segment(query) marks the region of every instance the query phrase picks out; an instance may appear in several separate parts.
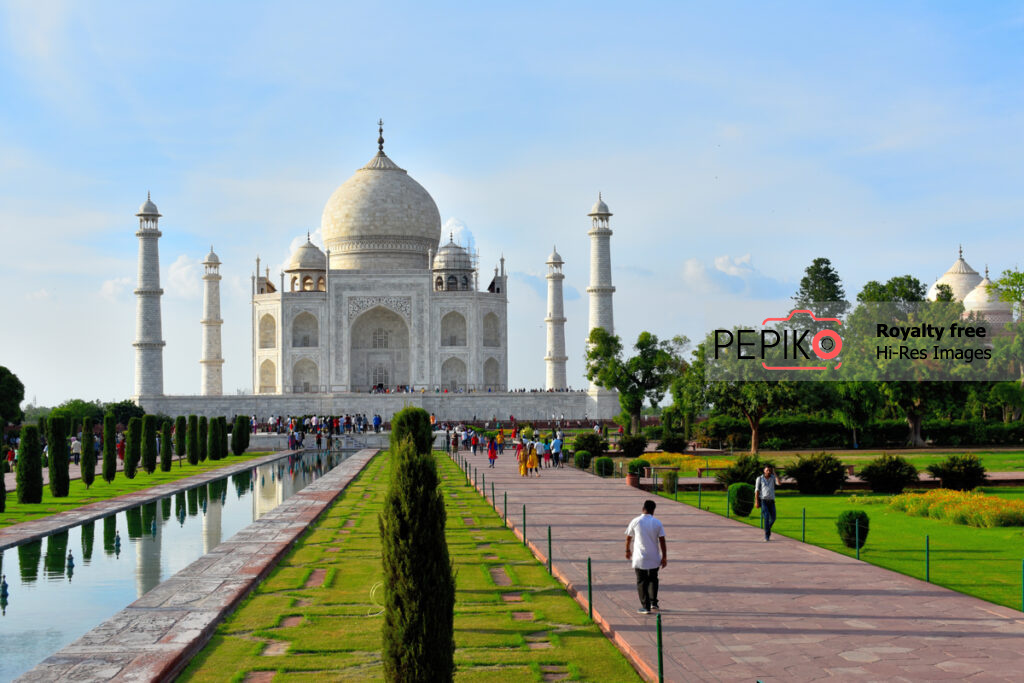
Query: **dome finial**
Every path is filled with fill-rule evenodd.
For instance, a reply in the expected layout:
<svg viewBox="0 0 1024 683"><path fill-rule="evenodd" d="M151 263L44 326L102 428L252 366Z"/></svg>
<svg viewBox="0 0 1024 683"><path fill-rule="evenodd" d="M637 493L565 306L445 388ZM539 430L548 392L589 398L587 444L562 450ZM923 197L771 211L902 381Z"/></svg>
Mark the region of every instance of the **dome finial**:
<svg viewBox="0 0 1024 683"><path fill-rule="evenodd" d="M959 258L963 259L963 252L962 245L963 244L959 245Z"/></svg>
<svg viewBox="0 0 1024 683"><path fill-rule="evenodd" d="M311 242L310 231L307 230L307 242Z"/></svg>
<svg viewBox="0 0 1024 683"><path fill-rule="evenodd" d="M989 277L989 268L987 264L985 266L985 278L988 279Z"/></svg>
<svg viewBox="0 0 1024 683"><path fill-rule="evenodd" d="M383 154L383 145L384 141L383 137L382 118L378 120L379 131L378 144L379 153Z"/></svg>
<svg viewBox="0 0 1024 683"><path fill-rule="evenodd" d="M151 201L151 192L149 191L147 191L147 201Z"/></svg>
<svg viewBox="0 0 1024 683"><path fill-rule="evenodd" d="M602 194L600 190L599 192L599 201L603 200L602 199Z"/></svg>

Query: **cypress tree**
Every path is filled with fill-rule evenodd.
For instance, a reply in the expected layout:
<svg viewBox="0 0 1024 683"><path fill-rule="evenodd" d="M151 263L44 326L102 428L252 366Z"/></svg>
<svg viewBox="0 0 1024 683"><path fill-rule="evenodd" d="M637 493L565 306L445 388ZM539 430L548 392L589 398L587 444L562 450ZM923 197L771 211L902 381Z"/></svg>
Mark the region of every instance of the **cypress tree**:
<svg viewBox="0 0 1024 683"><path fill-rule="evenodd" d="M156 439L157 435L157 419L155 415L146 415L142 418L141 461L142 465L147 474L151 474L156 469L158 456Z"/></svg>
<svg viewBox="0 0 1024 683"><path fill-rule="evenodd" d="M54 498L67 497L69 492L69 463L68 448L65 418L57 416L48 420L48 464L50 493Z"/></svg>
<svg viewBox="0 0 1024 683"><path fill-rule="evenodd" d="M199 421L199 461L205 461L209 455L208 448L208 436L209 428L207 416L200 416Z"/></svg>
<svg viewBox="0 0 1024 683"><path fill-rule="evenodd" d="M393 452L399 444L407 438L413 439L415 449L419 453L430 453L434 437L429 417L429 413L424 409L410 406L401 410L395 414L391 421L392 429L390 440L390 447Z"/></svg>
<svg viewBox="0 0 1024 683"><path fill-rule="evenodd" d="M136 476L138 464L141 456L142 424L142 419L138 417L131 417L129 421L127 429L125 433L125 456L123 473L126 478L132 479Z"/></svg>
<svg viewBox="0 0 1024 683"><path fill-rule="evenodd" d="M218 418L212 418L209 422L207 437L207 453L210 460L220 460L220 439L218 432L220 428L220 424Z"/></svg>
<svg viewBox="0 0 1024 683"><path fill-rule="evenodd" d="M95 478L96 457L93 430L92 418L86 417L83 421L82 435L81 478L87 489L91 486Z"/></svg>
<svg viewBox="0 0 1024 683"><path fill-rule="evenodd" d="M408 437L391 450L391 480L379 521L382 544L385 596L382 655L385 677L389 681L452 681L454 669L453 613L455 596L455 582L445 537L445 508L435 461L431 453L419 453L412 438Z"/></svg>
<svg viewBox="0 0 1024 683"><path fill-rule="evenodd" d="M90 521L82 524L81 529L82 553L82 558L85 562L89 562L92 558L95 530L95 521Z"/></svg>
<svg viewBox="0 0 1024 683"><path fill-rule="evenodd" d="M196 415L191 415L188 417L187 438L186 442L187 446L187 456L188 462L192 465L198 464L199 460L198 429L198 419Z"/></svg>
<svg viewBox="0 0 1024 683"><path fill-rule="evenodd" d="M248 420L243 415L236 415L233 426L231 436L231 450L233 454L237 456L243 454L248 444L246 444L249 428Z"/></svg>
<svg viewBox="0 0 1024 683"><path fill-rule="evenodd" d="M162 425L160 445L160 465L161 471L167 472L171 470L173 456L172 443L172 424L170 420L164 420Z"/></svg>
<svg viewBox="0 0 1024 683"><path fill-rule="evenodd" d="M5 480L6 478L4 472L0 470L0 513L4 512L6 508L6 484ZM6 460L3 461L6 463Z"/></svg>
<svg viewBox="0 0 1024 683"><path fill-rule="evenodd" d="M110 483L115 479L116 473L116 418L112 412L108 412L104 417L103 424L103 461L102 476L105 482Z"/></svg>
<svg viewBox="0 0 1024 683"><path fill-rule="evenodd" d="M187 419L183 416L178 416L175 421L174 431L175 453L178 459L180 465L182 459L186 452L187 430Z"/></svg>
<svg viewBox="0 0 1024 683"><path fill-rule="evenodd" d="M229 433L227 420L225 416L220 416L218 419L220 423L220 428L219 432L220 438L220 454L222 459L228 457L229 453L229 439L228 435Z"/></svg>

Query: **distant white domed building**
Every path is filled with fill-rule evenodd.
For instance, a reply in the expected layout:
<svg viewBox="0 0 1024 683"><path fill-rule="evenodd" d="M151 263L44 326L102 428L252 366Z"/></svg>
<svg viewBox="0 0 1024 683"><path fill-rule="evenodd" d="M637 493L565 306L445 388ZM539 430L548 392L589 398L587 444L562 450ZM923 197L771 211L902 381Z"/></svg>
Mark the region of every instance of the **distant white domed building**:
<svg viewBox="0 0 1024 683"><path fill-rule="evenodd" d="M1000 300L997 289L989 278L987 266L983 277L964 260L962 246L956 261L928 290L927 299L934 301L938 298L939 284L949 286L956 301L963 302L965 315L972 313L984 317L986 321L993 323L1013 322L1013 308L1011 303Z"/></svg>

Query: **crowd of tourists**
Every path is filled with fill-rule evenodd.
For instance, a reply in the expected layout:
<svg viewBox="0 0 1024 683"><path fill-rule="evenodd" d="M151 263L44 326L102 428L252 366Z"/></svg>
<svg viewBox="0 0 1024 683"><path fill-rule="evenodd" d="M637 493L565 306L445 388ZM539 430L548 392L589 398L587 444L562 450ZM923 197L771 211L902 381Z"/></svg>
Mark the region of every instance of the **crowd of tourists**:
<svg viewBox="0 0 1024 683"><path fill-rule="evenodd" d="M486 453L490 468L494 468L497 460L508 451L516 459L521 477L541 476L541 469L563 468L570 452L564 447L564 433L559 427L553 427L548 434L529 428L520 428L514 424L507 430L499 425L495 434L487 434L461 424L453 426L446 424L444 428L444 441L445 451L450 454L457 454L461 451L467 451L473 455Z"/></svg>

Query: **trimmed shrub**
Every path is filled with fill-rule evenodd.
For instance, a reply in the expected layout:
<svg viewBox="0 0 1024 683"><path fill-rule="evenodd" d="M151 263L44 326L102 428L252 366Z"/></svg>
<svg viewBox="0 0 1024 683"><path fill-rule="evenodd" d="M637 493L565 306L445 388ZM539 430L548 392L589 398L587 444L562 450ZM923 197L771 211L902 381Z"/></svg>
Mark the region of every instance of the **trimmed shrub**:
<svg viewBox="0 0 1024 683"><path fill-rule="evenodd" d="M643 476L646 468L650 467L650 463L646 460L641 458L636 458L627 462L627 470L629 474Z"/></svg>
<svg viewBox="0 0 1024 683"><path fill-rule="evenodd" d="M115 479L117 462L116 455L116 419L113 413L109 412L105 414L103 421L103 459L102 476L105 482L110 483Z"/></svg>
<svg viewBox="0 0 1024 683"><path fill-rule="evenodd" d="M189 415L187 421L186 451L189 464L194 465L198 464L199 460L199 436L198 417L195 415Z"/></svg>
<svg viewBox="0 0 1024 683"><path fill-rule="evenodd" d="M434 436L430 423L430 415L425 409L409 406L401 410L394 415L391 421L392 430L390 440L390 446L393 452L406 438L411 438L416 452L422 454L431 452Z"/></svg>
<svg viewBox="0 0 1024 683"><path fill-rule="evenodd" d="M221 459L220 448L220 438L219 433L220 427L220 423L217 418L213 418L209 421L207 437L207 453L210 460L216 461Z"/></svg>
<svg viewBox="0 0 1024 683"><path fill-rule="evenodd" d="M410 415L405 425L406 438L391 447L391 480L379 518L384 580L384 617L381 653L385 677L389 681L451 681L453 677L455 644L453 634L455 583L445 535L446 512L435 461L429 450L431 443L417 444L413 432L420 433L419 418Z"/></svg>
<svg viewBox="0 0 1024 683"><path fill-rule="evenodd" d="M951 455L943 462L927 466L927 470L936 478L940 480L940 485L944 488L964 491L971 490L983 484L986 478L986 469L976 455L968 453L960 455Z"/></svg>
<svg viewBox="0 0 1024 683"><path fill-rule="evenodd" d="M859 477L870 485L872 491L879 493L900 494L907 486L918 482L918 471L914 466L901 456L888 454L882 454L881 456L873 460L860 470Z"/></svg>
<svg viewBox="0 0 1024 683"><path fill-rule="evenodd" d="M141 456L142 426L142 418L136 417L131 417L129 421L125 435L125 456L123 473L126 478L133 479L136 475L138 466Z"/></svg>
<svg viewBox="0 0 1024 683"><path fill-rule="evenodd" d="M586 451L591 454L595 454L599 455L608 450L608 442L593 432L585 432L575 436L573 444L574 450L579 451Z"/></svg>
<svg viewBox="0 0 1024 683"><path fill-rule="evenodd" d="M233 454L237 456L242 455L248 447L249 443L250 429L249 421L244 415L236 415L233 428L231 435L231 449Z"/></svg>
<svg viewBox="0 0 1024 683"><path fill-rule="evenodd" d="M575 467L585 470L589 468L592 457L590 452L585 450L577 450L574 455L574 460L573 460Z"/></svg>
<svg viewBox="0 0 1024 683"><path fill-rule="evenodd" d="M209 424L207 416L199 416L199 422L198 443L199 447L198 452L198 457L200 462L205 461L209 455L208 446Z"/></svg>
<svg viewBox="0 0 1024 683"><path fill-rule="evenodd" d="M648 441L645 436L631 435L622 437L619 442L620 448L624 456L631 459L640 457L646 449Z"/></svg>
<svg viewBox="0 0 1024 683"><path fill-rule="evenodd" d="M610 457L599 457L593 460L595 473L602 477L607 477L613 475L614 471L614 460Z"/></svg>
<svg viewBox="0 0 1024 683"><path fill-rule="evenodd" d="M173 458L172 431L172 422L169 420L164 420L161 428L160 451L160 468L162 472L170 472Z"/></svg>
<svg viewBox="0 0 1024 683"><path fill-rule="evenodd" d="M673 434L663 438L659 444L659 449L665 452L674 453L685 453L689 446L689 442L685 436Z"/></svg>
<svg viewBox="0 0 1024 683"><path fill-rule="evenodd" d="M187 431L187 420L185 416L179 416L175 419L174 428L174 440L175 454L178 458L179 464L186 453Z"/></svg>
<svg viewBox="0 0 1024 683"><path fill-rule="evenodd" d="M679 475L679 471L666 471L660 475L660 479L665 492L675 492L677 489Z"/></svg>
<svg viewBox="0 0 1024 683"><path fill-rule="evenodd" d="M836 522L836 526L841 539L846 547L854 549L865 545L869 530L869 518L866 512L859 510L846 510L839 515Z"/></svg>
<svg viewBox="0 0 1024 683"><path fill-rule="evenodd" d="M840 460L831 454L825 452L812 454L807 456L799 455L796 463L785 469L785 475L795 480L800 494L819 494L830 495L840 488L846 479L846 471Z"/></svg>
<svg viewBox="0 0 1024 683"><path fill-rule="evenodd" d="M147 474L151 474L155 471L157 464L158 452L156 440L158 426L156 415L146 414L142 419L141 465Z"/></svg>
<svg viewBox="0 0 1024 683"><path fill-rule="evenodd" d="M96 455L93 428L93 420L89 416L83 419L82 437L81 444L82 450L80 468L82 481L88 489L95 480Z"/></svg>
<svg viewBox="0 0 1024 683"><path fill-rule="evenodd" d="M70 480L69 473L69 459L66 426L66 420L62 417L58 416L49 418L47 436L48 452L49 488L51 495L55 498L68 496Z"/></svg>
<svg viewBox="0 0 1024 683"><path fill-rule="evenodd" d="M730 485L727 492L728 502L730 508L734 514L740 517L746 517L750 515L754 505L755 490L753 485L745 482L737 482Z"/></svg>
<svg viewBox="0 0 1024 683"><path fill-rule="evenodd" d="M716 480L727 488L733 483L741 482L753 485L758 476L762 474L765 466L772 465L771 461L760 459L758 455L746 454L738 457L734 463L727 468L716 474Z"/></svg>

